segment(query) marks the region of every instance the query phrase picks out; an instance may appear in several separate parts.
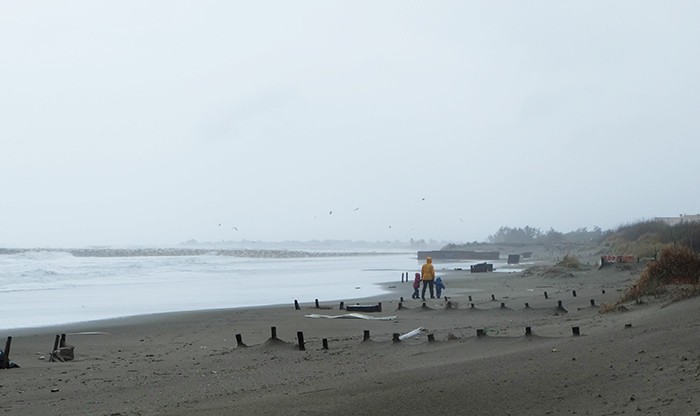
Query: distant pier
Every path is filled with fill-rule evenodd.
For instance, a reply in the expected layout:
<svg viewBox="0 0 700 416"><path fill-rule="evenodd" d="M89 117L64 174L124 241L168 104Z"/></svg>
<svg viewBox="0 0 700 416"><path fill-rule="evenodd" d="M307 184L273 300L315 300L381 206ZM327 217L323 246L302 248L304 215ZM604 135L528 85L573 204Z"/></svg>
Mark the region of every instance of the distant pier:
<svg viewBox="0 0 700 416"><path fill-rule="evenodd" d="M500 252L496 251L477 251L455 250L436 250L432 251L417 251L417 257L420 261L430 257L436 260L498 260L500 256Z"/></svg>

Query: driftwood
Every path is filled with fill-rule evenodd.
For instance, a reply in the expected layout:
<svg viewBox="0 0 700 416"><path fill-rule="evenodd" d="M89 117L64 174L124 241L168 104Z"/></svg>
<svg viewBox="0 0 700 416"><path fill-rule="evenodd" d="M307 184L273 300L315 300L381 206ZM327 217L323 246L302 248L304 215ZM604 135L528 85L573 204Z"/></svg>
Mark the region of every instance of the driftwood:
<svg viewBox="0 0 700 416"><path fill-rule="evenodd" d="M50 355L50 361L55 362L61 362L72 361L74 358L74 346L66 344L66 334L61 334L59 342L59 335L56 335L56 340L54 344L54 348Z"/></svg>

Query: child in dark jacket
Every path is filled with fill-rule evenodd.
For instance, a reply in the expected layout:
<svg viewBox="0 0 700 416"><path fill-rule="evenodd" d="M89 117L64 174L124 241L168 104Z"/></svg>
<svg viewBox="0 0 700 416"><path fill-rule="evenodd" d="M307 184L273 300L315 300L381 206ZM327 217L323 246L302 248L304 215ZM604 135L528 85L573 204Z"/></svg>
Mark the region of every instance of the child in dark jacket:
<svg viewBox="0 0 700 416"><path fill-rule="evenodd" d="M438 277L435 282L436 292L436 293L438 300L441 296L441 293L444 288L445 290L445 286L440 277Z"/></svg>
<svg viewBox="0 0 700 416"><path fill-rule="evenodd" d="M421 279L421 277L420 273L415 273L415 279L414 277L413 287L414 291L412 297L414 299L418 299L420 298L419 291Z"/></svg>

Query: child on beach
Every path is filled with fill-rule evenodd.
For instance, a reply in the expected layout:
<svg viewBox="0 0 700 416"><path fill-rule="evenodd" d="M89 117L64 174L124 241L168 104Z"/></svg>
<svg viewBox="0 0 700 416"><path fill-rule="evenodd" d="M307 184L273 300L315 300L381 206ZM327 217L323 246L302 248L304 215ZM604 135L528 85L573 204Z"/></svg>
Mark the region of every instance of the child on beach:
<svg viewBox="0 0 700 416"><path fill-rule="evenodd" d="M445 290L445 286L440 277L437 277L435 283L437 299L441 298L441 293L444 288Z"/></svg>
<svg viewBox="0 0 700 416"><path fill-rule="evenodd" d="M419 289L420 287L421 277L420 273L415 273L415 279L414 277L413 287L414 291L412 297L413 299L417 299L420 298Z"/></svg>

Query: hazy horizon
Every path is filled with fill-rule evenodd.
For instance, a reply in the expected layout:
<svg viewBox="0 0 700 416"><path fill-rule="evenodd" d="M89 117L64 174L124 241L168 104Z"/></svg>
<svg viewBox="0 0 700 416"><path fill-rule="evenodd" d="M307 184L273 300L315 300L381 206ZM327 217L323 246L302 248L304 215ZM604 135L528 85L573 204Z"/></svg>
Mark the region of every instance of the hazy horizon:
<svg viewBox="0 0 700 416"><path fill-rule="evenodd" d="M607 229L655 217L700 213L698 181L700 74L700 3L636 1L564 3L551 0L532 4L520 2L318 1L301 2L135 1L109 2L33 0L0 4L0 186L3 204L0 219L0 247L68 247L130 245L171 245L185 241L394 240L482 241L503 226L571 231L581 227Z"/></svg>

